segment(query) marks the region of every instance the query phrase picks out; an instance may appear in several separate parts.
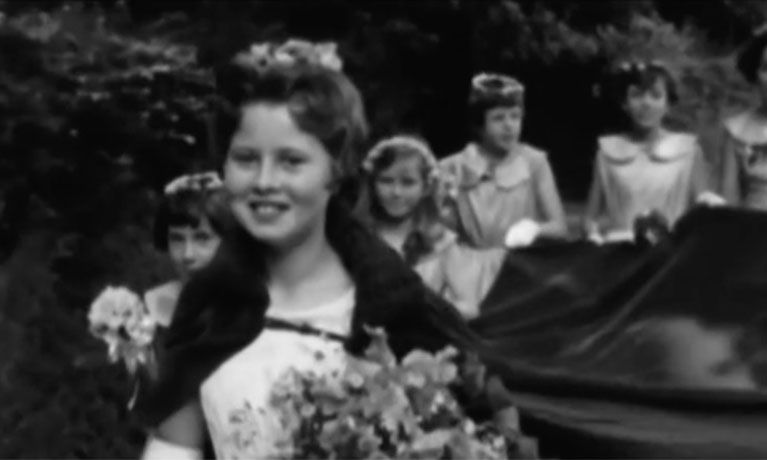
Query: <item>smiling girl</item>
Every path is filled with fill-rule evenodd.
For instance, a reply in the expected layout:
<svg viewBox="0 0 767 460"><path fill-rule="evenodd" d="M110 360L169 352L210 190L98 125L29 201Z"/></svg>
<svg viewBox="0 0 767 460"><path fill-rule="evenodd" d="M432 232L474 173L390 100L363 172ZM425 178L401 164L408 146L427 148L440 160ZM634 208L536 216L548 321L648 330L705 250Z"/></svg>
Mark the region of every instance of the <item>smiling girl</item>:
<svg viewBox="0 0 767 460"><path fill-rule="evenodd" d="M677 99L676 86L670 73L663 65L653 62L632 61L621 64L613 77L612 85L613 93L607 95L622 107L627 119L627 128L621 133L600 137L587 208L585 230L592 240L632 238L635 218L656 212L672 225L696 202L720 204L724 201L710 191L702 153L696 137L692 134L672 132L664 128L664 121L671 106Z"/></svg>
<svg viewBox="0 0 767 460"><path fill-rule="evenodd" d="M439 193L439 171L437 161L426 142L416 137L399 135L382 140L372 148L363 164L363 168L366 173L366 184L355 212L391 247L397 251L417 272L429 287L456 306L465 318L472 318L478 315L480 304L494 281L507 252L504 248L478 250L459 244L456 234L450 230L441 222L438 209Z"/></svg>
<svg viewBox="0 0 767 460"><path fill-rule="evenodd" d="M337 196L338 183L358 169L357 153L367 131L360 93L340 69L334 46L292 41L282 45L265 44L240 55L218 80L231 109L229 147L224 163L224 182L236 226L227 232L214 260L185 286L169 334L158 383L138 400L138 410L155 429L145 451L144 458L200 458L205 431L209 433L218 458L275 458L286 432L268 402L273 387L288 369L330 376L343 368L347 355L360 355L371 341L365 326L384 328L398 357L416 348L434 351L450 343L463 350L480 350L479 342L454 308L429 291L400 258L353 217ZM505 394L487 392L481 384L467 401L483 401L496 411L509 407Z"/></svg>

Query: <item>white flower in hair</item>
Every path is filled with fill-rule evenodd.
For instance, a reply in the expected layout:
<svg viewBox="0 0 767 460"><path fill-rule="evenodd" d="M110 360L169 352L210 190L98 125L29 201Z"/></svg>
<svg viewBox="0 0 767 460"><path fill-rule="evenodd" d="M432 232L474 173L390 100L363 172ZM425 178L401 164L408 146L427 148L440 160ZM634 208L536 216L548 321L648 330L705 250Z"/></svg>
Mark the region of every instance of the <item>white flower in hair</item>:
<svg viewBox="0 0 767 460"><path fill-rule="evenodd" d="M337 44L333 42L325 42L317 44L316 48L319 54L319 63L325 67L338 71L342 70L343 63L337 53Z"/></svg>
<svg viewBox="0 0 767 460"><path fill-rule="evenodd" d="M332 42L313 43L309 41L296 39L291 39L279 45L272 42L252 44L248 52L238 54L235 58L236 62L253 68L259 71L263 71L270 67L277 66L292 66L300 63L322 67L341 72L342 66L342 61L338 55L336 43Z"/></svg>
<svg viewBox="0 0 767 460"><path fill-rule="evenodd" d="M481 73L476 75L472 79L472 89L475 91L505 94L520 93L524 93L524 86L518 80L506 75L494 73Z"/></svg>
<svg viewBox="0 0 767 460"><path fill-rule="evenodd" d="M426 143L414 137L410 136L399 135L384 139L380 141L371 149L363 162L362 166L363 170L370 174L374 172L375 164L383 153L388 150L394 148L408 148L418 153L425 161L428 169L427 178L430 182L439 178L439 169L437 160Z"/></svg>
<svg viewBox="0 0 767 460"><path fill-rule="evenodd" d="M167 184L164 190L165 195L172 195L184 191L199 191L214 190L222 187L223 184L218 174L212 170L208 172L185 175L176 178Z"/></svg>

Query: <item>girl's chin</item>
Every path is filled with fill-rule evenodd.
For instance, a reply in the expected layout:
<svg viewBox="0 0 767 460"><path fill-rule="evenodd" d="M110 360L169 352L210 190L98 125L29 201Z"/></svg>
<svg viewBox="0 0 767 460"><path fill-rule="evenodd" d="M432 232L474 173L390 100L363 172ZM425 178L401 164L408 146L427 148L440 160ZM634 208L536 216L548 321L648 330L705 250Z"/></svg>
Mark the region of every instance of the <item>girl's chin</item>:
<svg viewBox="0 0 767 460"><path fill-rule="evenodd" d="M395 223L400 223L405 221L412 217L412 211L408 210L409 211L397 211L391 212L387 210L385 218L389 221Z"/></svg>

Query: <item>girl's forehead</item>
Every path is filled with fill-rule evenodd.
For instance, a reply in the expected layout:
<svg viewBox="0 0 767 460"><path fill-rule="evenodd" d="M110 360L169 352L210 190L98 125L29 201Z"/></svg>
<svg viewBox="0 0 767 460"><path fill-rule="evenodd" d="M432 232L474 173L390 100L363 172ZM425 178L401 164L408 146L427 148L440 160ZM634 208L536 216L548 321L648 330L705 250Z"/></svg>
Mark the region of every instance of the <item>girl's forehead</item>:
<svg viewBox="0 0 767 460"><path fill-rule="evenodd" d="M635 91L657 91L659 90L664 91L667 89L665 79L658 75L659 76L649 77L643 80L637 81L629 84L628 89Z"/></svg>
<svg viewBox="0 0 767 460"><path fill-rule="evenodd" d="M501 105L499 106L492 107L486 111L486 115L496 115L501 114L514 113L514 114L523 112L522 106L518 105Z"/></svg>
<svg viewBox="0 0 767 460"><path fill-rule="evenodd" d="M182 232L205 231L212 231L212 226L211 226L208 218L204 216L200 216L200 217L196 219L196 222L180 223L172 223L168 225L168 231Z"/></svg>
<svg viewBox="0 0 767 460"><path fill-rule="evenodd" d="M419 173L424 164L424 159L417 154L410 154L402 156L398 156L390 166L381 171L382 174L398 174Z"/></svg>

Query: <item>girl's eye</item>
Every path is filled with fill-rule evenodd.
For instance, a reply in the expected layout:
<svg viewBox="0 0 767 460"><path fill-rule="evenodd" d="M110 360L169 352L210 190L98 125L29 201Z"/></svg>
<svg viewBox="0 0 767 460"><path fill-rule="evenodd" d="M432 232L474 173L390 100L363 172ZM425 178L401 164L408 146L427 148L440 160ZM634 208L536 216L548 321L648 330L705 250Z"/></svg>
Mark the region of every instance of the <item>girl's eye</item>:
<svg viewBox="0 0 767 460"><path fill-rule="evenodd" d="M293 157L287 157L282 160L284 164L290 167L296 167L304 163L304 159L299 157L291 156Z"/></svg>
<svg viewBox="0 0 767 460"><path fill-rule="evenodd" d="M195 234L195 240L202 243L206 243L212 239L212 235L210 233L206 232L199 232Z"/></svg>
<svg viewBox="0 0 767 460"><path fill-rule="evenodd" d="M258 156L255 152L242 150L237 151L233 151L229 153L229 157L234 161L238 163L247 164L253 163L258 160Z"/></svg>

